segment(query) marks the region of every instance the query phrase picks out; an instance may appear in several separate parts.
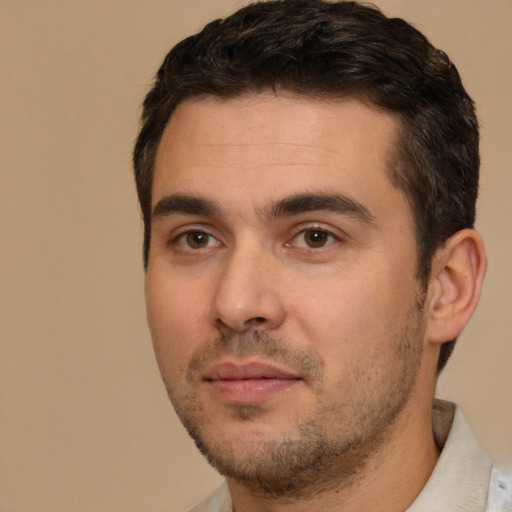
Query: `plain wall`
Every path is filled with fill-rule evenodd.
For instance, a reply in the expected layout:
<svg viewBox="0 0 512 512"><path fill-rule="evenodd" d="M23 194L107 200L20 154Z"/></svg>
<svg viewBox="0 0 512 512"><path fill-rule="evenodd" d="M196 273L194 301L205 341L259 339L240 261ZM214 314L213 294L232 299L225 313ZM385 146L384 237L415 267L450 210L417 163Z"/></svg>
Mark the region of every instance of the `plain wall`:
<svg viewBox="0 0 512 512"><path fill-rule="evenodd" d="M170 46L214 17L225 15L244 3L231 0L93 0L78 2L59 0L0 0L1 127L0 344L0 512L90 512L175 511L192 503L220 480L205 463L175 418L158 373L145 320L141 250L142 230L131 171L131 150L138 126L139 106L157 68ZM478 226L486 241L490 265L481 303L473 320L463 334L439 385L439 395L459 402L482 445L502 466L512 463L512 309L511 305L512 207L512 2L508 0L375 0L386 13L408 19L449 54L459 68L466 87L477 103L482 127L482 176Z"/></svg>

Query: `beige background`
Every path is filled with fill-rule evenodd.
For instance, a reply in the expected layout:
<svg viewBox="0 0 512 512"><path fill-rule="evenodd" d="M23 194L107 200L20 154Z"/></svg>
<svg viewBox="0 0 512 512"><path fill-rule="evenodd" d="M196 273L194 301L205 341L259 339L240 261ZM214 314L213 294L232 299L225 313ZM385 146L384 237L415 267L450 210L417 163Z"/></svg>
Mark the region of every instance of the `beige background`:
<svg viewBox="0 0 512 512"><path fill-rule="evenodd" d="M141 226L131 174L130 155L138 124L139 105L158 65L171 45L212 18L226 14L241 3L234 0L93 0L78 2L63 0L0 0L1 99L0 104L1 135L0 394L0 512L173 511L188 505L217 482L219 477L202 461L175 418L159 378L145 321L141 261ZM512 175L512 2L508 0L376 0L387 13L411 20L453 58L478 106L482 125L483 172L478 226L486 239L490 263L484 295L476 315L464 334L439 387L439 394L460 402L481 443L502 466L512 463L512 350L511 263Z"/></svg>

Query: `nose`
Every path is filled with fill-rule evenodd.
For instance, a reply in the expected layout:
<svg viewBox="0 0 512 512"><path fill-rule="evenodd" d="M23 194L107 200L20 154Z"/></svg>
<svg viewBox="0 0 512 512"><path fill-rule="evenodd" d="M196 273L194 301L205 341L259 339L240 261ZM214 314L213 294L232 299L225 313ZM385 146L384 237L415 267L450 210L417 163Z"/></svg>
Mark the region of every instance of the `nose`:
<svg viewBox="0 0 512 512"><path fill-rule="evenodd" d="M265 256L260 253L234 250L224 263L220 273L211 306L210 313L211 320L217 329L227 334L234 332L242 333L251 329L269 331L277 328L283 323L285 316L285 308L279 292L279 281L276 270L278 262L272 260L272 255Z"/></svg>

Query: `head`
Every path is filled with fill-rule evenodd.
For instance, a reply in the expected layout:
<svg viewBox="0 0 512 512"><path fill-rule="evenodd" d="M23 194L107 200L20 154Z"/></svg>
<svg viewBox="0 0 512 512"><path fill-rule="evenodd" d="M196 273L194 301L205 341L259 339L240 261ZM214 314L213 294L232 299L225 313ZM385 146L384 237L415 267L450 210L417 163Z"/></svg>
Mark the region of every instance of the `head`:
<svg viewBox="0 0 512 512"><path fill-rule="evenodd" d="M153 87L145 99L142 119L143 125L135 147L134 158L136 184L144 222L144 261L146 267L151 239L151 210L153 175L156 154L164 129L178 105L188 99L206 96L234 98L267 90L282 90L306 97L330 99L354 98L392 115L398 121L399 133L389 171L390 182L405 195L413 214L417 247L417 277L424 283L428 282L433 254L449 237L461 229L473 227L479 174L478 127L472 101L463 88L457 70L444 53L433 47L421 33L403 20L386 18L376 7L345 1L333 3L316 0L287 0L258 3L247 6L226 19L211 22L201 32L182 41L170 51L159 70ZM454 340L443 344L438 363L438 371L444 367L453 349Z"/></svg>
<svg viewBox="0 0 512 512"><path fill-rule="evenodd" d="M405 22L384 17L378 10L352 2L331 3L314 0L255 3L185 40L170 51L144 104L143 125L134 154L137 185L144 218L147 314L158 362L174 407L199 447L222 473L268 495L309 496L313 484L325 488L326 478L350 480L365 467L377 467L399 445L415 450L433 444L430 415L437 370L444 365L451 349L447 341L456 338L474 310L486 261L480 239L472 227L478 180L478 132L472 104L448 58Z"/></svg>

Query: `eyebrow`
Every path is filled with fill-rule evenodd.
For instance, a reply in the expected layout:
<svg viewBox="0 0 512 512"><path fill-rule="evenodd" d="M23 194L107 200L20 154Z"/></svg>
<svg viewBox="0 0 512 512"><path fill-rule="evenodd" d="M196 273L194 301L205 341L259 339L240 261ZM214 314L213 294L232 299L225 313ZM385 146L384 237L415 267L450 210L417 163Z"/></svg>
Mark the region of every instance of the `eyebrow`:
<svg viewBox="0 0 512 512"><path fill-rule="evenodd" d="M273 204L269 210L265 214L269 219L290 216L313 211L326 211L349 216L368 224L374 224L375 218L365 206L349 197L344 195L335 194L313 193L305 193L291 196L280 200Z"/></svg>
<svg viewBox="0 0 512 512"><path fill-rule="evenodd" d="M349 197L344 195L323 193L302 193L283 198L260 210L262 216L270 220L315 211L326 211L349 216L368 224L374 224L374 217L365 206ZM199 196L183 194L173 194L161 198L154 207L152 214L153 218L162 218L175 215L200 215L222 217L221 207L217 203L209 199Z"/></svg>
<svg viewBox="0 0 512 512"><path fill-rule="evenodd" d="M174 215L198 215L213 216L220 215L220 208L211 200L197 196L178 194L174 194L172 195L165 196L158 201L153 210L152 215L155 218L161 218Z"/></svg>

